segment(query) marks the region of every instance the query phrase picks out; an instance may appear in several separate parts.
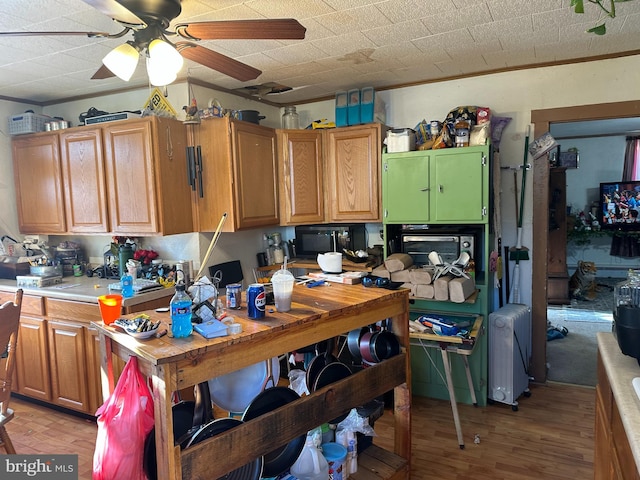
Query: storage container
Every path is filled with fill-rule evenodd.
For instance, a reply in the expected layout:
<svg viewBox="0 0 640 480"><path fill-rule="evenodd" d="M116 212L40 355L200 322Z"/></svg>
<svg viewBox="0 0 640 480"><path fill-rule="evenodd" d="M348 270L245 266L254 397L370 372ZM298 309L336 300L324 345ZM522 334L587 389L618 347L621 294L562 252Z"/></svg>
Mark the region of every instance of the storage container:
<svg viewBox="0 0 640 480"><path fill-rule="evenodd" d="M415 131L410 128L405 128L401 129L391 129L387 131L387 137L386 141L387 145L387 152L389 153L406 152L415 150Z"/></svg>
<svg viewBox="0 0 640 480"><path fill-rule="evenodd" d="M364 87L361 89L360 102L360 119L362 123L371 123L375 122L385 124L386 122L386 106L385 104L376 93L373 87Z"/></svg>
<svg viewBox="0 0 640 480"><path fill-rule="evenodd" d="M45 131L45 123L51 120L50 117L33 113L25 113L17 115L11 116L8 120L9 135L16 135L40 132Z"/></svg>

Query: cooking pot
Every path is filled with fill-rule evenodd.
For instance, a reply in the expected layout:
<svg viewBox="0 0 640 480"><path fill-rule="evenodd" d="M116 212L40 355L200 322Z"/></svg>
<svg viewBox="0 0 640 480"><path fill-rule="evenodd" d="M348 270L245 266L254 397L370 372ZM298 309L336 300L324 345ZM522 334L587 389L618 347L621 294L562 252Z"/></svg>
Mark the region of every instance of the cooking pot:
<svg viewBox="0 0 640 480"><path fill-rule="evenodd" d="M261 120L266 118L265 116L261 116L258 111L252 110L237 110L237 118L240 120L250 122L255 124L259 124Z"/></svg>

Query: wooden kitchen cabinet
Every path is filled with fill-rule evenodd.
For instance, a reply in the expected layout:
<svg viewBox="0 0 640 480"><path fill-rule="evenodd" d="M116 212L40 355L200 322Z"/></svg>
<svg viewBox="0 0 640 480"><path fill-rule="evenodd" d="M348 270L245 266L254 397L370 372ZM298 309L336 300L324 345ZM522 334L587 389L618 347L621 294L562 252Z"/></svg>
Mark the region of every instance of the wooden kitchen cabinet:
<svg viewBox="0 0 640 480"><path fill-rule="evenodd" d="M48 233L62 233L66 232L65 212L60 160L59 139L57 135L40 134L17 137L12 140L12 149L18 220L21 233L25 234Z"/></svg>
<svg viewBox="0 0 640 480"><path fill-rule="evenodd" d="M198 231L215 231L224 213L228 214L222 230L228 232L279 224L279 213L277 179L276 135L273 129L255 124L226 117L203 120L200 125L193 127L192 138L194 146L201 148L202 168L196 168L195 189L192 194L194 222Z"/></svg>
<svg viewBox="0 0 640 480"><path fill-rule="evenodd" d="M193 231L192 217L184 214L192 209L186 162L186 133L180 121L159 117L147 117L139 119L107 123L92 127L81 127L23 136L13 140L13 150L20 230L24 233L112 233L134 235L187 233Z"/></svg>
<svg viewBox="0 0 640 480"><path fill-rule="evenodd" d="M362 125L322 130L278 130L280 173L280 192L283 198L281 205L281 225L353 222L380 222L380 161L383 125L376 123Z"/></svg>
<svg viewBox="0 0 640 480"><path fill-rule="evenodd" d="M108 215L102 137L101 128L86 128L74 129L59 134L60 144L62 178L65 200L65 212L68 231L76 233L107 233L110 228Z"/></svg>
<svg viewBox="0 0 640 480"><path fill-rule="evenodd" d="M323 142L324 136L322 130L278 130L277 135L278 141L279 161L280 215L281 225L317 224L325 222L324 174Z"/></svg>
<svg viewBox="0 0 640 480"><path fill-rule="evenodd" d="M159 117L146 118L107 124L103 127L105 151L105 167L109 197L109 207L111 231L119 233L138 234L161 233L165 235L192 232L193 226L191 216L187 214L191 208L191 200L186 163L186 133L182 123L171 119Z"/></svg>
<svg viewBox="0 0 640 480"><path fill-rule="evenodd" d="M50 372L48 352L47 321L43 318L30 316L23 313L21 317L16 352L17 392L24 395L46 402L51 402L52 394L50 380Z"/></svg>
<svg viewBox="0 0 640 480"><path fill-rule="evenodd" d="M80 323L48 320L48 338L51 374L52 397L53 403L66 408L87 412L89 404L88 397L87 366L85 350L85 327Z"/></svg>
<svg viewBox="0 0 640 480"><path fill-rule="evenodd" d="M594 433L594 480L640 480L640 475L637 468L621 418L602 359L598 350L597 370L598 376L598 383L596 388L595 426Z"/></svg>

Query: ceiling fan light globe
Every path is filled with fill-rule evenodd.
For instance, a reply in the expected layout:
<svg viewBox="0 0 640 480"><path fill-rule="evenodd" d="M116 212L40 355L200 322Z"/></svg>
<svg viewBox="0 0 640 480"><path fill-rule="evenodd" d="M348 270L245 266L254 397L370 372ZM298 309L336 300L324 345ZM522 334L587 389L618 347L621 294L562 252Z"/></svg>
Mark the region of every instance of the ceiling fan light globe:
<svg viewBox="0 0 640 480"><path fill-rule="evenodd" d="M102 61L105 66L118 77L124 81L129 81L136 69L139 58L139 54L138 50L128 43L124 43L114 49L105 56Z"/></svg>
<svg viewBox="0 0 640 480"><path fill-rule="evenodd" d="M160 39L155 39L148 45L148 51L149 59L156 63L156 62L161 63L164 69L176 73L183 67L184 60L181 54L171 44Z"/></svg>
<svg viewBox="0 0 640 480"><path fill-rule="evenodd" d="M155 61L148 56L146 61L147 65L147 71L150 84L154 86L164 86L170 84L176 80L177 76L177 71L172 71L164 66L164 62L160 61Z"/></svg>

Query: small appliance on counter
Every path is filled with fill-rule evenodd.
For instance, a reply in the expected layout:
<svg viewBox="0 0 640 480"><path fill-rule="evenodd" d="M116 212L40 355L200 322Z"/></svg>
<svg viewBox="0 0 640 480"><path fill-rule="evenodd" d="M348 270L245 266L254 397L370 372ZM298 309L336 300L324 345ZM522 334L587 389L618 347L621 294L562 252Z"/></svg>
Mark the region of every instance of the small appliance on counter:
<svg viewBox="0 0 640 480"><path fill-rule="evenodd" d="M304 225L295 227L295 247L296 257L306 259L317 259L318 254L323 254L329 252L343 252L345 249L350 251L367 250L367 238L365 224L319 224L317 225Z"/></svg>
<svg viewBox="0 0 640 480"><path fill-rule="evenodd" d="M626 280L616 285L614 289L614 302L615 306L614 315L614 332L621 350L623 354L636 358L640 366L640 270L634 270L630 269Z"/></svg>

